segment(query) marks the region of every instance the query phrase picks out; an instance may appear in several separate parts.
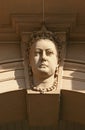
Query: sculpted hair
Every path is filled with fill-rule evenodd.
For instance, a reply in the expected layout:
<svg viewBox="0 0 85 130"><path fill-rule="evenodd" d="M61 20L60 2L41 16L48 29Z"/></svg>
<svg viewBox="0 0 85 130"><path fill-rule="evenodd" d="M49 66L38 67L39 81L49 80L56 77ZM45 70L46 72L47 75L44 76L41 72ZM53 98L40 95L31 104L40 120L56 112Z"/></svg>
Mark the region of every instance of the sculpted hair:
<svg viewBox="0 0 85 130"><path fill-rule="evenodd" d="M52 41L55 45L56 49L58 53L58 65L60 63L61 59L61 49L62 45L60 44L62 44L59 38L58 38L56 33L54 32L48 31L45 27L44 25L40 31L38 31L32 32L30 35L27 47L27 51L28 65L28 71L30 80L30 84L32 87L33 83L33 75L32 70L30 66L29 57L30 50L32 45L41 39L47 39ZM58 76L58 67L55 73L55 77Z"/></svg>
<svg viewBox="0 0 85 130"><path fill-rule="evenodd" d="M56 33L54 32L48 31L44 25L40 31L38 31L32 32L29 39L28 43L27 54L28 52L28 57L29 59L29 55L30 49L32 45L33 44L40 40L41 39L47 39L52 41L55 45L56 49L58 53L58 64L60 62L61 58L61 46L62 48L61 44L62 44L59 38L58 38Z"/></svg>

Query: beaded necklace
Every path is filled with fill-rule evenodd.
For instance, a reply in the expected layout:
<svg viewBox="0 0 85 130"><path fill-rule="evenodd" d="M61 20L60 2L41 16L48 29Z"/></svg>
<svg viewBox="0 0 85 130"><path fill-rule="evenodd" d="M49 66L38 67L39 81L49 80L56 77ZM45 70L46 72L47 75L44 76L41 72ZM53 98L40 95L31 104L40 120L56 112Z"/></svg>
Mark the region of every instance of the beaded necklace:
<svg viewBox="0 0 85 130"><path fill-rule="evenodd" d="M47 92L55 90L57 87L57 80L55 80L52 86L47 88L42 88L36 87L32 87L32 90L40 92L42 94L46 93Z"/></svg>

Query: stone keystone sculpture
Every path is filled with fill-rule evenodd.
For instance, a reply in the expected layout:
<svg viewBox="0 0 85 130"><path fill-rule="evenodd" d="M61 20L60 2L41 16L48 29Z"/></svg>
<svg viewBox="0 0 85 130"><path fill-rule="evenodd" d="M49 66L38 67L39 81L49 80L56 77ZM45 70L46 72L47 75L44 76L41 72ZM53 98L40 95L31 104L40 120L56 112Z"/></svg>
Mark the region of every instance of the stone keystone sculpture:
<svg viewBox="0 0 85 130"><path fill-rule="evenodd" d="M59 40L56 35L56 33L51 32L46 29L44 25L41 30L36 32L33 32L30 37L28 44L28 68L30 80L30 86L32 87L30 87L33 91L37 91L41 93L47 93L51 91L55 91L57 89L58 75L58 70L60 59L60 44L61 44Z"/></svg>

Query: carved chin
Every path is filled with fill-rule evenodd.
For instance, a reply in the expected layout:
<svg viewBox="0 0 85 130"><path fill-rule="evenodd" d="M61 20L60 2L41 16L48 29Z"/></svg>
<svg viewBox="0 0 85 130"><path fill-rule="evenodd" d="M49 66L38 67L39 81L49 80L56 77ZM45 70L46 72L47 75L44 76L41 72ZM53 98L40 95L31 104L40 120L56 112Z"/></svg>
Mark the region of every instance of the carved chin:
<svg viewBox="0 0 85 130"><path fill-rule="evenodd" d="M46 72L47 74L48 70L45 68L41 68L37 70L41 71L39 72Z"/></svg>

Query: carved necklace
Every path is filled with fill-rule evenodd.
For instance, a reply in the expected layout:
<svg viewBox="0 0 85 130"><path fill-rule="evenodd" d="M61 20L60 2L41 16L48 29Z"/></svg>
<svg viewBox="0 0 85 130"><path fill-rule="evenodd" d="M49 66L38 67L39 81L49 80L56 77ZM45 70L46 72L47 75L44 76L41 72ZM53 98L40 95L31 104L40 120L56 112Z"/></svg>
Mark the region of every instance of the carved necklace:
<svg viewBox="0 0 85 130"><path fill-rule="evenodd" d="M47 88L44 88L32 87L32 90L40 92L42 94L44 94L46 92L52 91L56 89L57 87L57 80L55 80L52 86Z"/></svg>

